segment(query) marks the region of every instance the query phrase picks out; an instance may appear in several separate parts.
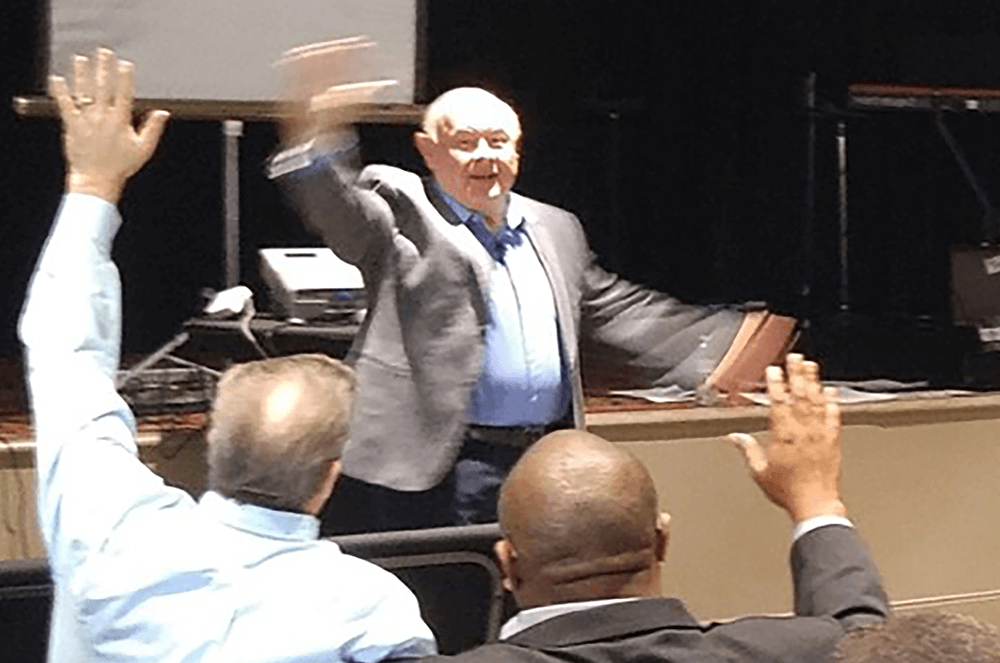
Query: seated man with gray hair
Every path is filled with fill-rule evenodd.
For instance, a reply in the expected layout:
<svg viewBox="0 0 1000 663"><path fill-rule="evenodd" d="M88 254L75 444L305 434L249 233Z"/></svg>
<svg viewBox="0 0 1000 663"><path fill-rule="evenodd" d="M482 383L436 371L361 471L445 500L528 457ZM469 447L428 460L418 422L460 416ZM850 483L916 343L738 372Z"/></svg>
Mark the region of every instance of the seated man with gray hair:
<svg viewBox="0 0 1000 663"><path fill-rule="evenodd" d="M981 622L968 615L939 612L905 614L891 618L885 623L852 630L840 643L836 660L840 663L1000 663L1000 629L993 625Z"/></svg>
<svg viewBox="0 0 1000 663"><path fill-rule="evenodd" d="M121 291L110 248L121 221L115 206L128 179L152 156L168 115L155 111L137 132L132 126L133 67L101 48L94 68L87 57L74 61L75 93L60 76L50 80L63 125L67 191L33 277L20 323L36 430L38 513L56 586L48 655L50 661L373 661L421 656L435 652L433 635L421 618L416 599L397 578L374 565L342 553L335 543L318 540L318 513L338 478L342 446L347 436L356 382L352 369L323 355L305 355L254 362L228 370L219 384L208 433L210 489L197 504L185 491L169 487L138 460L135 417L113 387L121 336Z"/></svg>

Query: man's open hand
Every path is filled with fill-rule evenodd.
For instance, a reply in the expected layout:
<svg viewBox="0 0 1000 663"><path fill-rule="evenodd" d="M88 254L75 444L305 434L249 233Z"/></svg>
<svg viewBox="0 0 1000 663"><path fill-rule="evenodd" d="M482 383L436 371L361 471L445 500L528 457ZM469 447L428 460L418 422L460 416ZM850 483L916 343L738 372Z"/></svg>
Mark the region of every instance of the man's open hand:
<svg viewBox="0 0 1000 663"><path fill-rule="evenodd" d="M765 446L747 434L733 434L728 437L742 453L752 477L770 499L788 512L795 522L819 515L846 515L846 510L840 498L839 482L841 469L840 416L835 389L821 387L818 365L797 354L789 354L786 361L787 380L780 367L769 367L766 374L768 393L771 400L770 422L771 440Z"/></svg>
<svg viewBox="0 0 1000 663"><path fill-rule="evenodd" d="M161 110L152 112L137 131L132 124L134 93L133 64L118 60L111 50L102 48L97 51L96 68L88 57L75 56L73 66L74 92L71 96L66 79L59 76L50 76L49 85L50 94L57 102L63 127L65 156L67 164L66 193L84 193L97 196L116 204L129 177L135 174L151 157L163 131L169 114Z"/></svg>
<svg viewBox="0 0 1000 663"><path fill-rule="evenodd" d="M352 81L364 67L360 65L371 56L376 43L359 36L301 46L287 51L275 65L283 76L289 110L282 123L283 139L289 143L302 142L318 135L329 134L336 135L345 127L360 119L360 105L371 101L372 97L382 89L396 84L395 80Z"/></svg>

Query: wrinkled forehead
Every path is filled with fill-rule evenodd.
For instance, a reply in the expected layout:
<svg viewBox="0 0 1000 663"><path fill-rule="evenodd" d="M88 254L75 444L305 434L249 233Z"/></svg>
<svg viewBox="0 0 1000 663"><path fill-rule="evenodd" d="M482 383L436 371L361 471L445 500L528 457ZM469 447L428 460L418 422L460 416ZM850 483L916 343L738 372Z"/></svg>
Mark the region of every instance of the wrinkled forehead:
<svg viewBox="0 0 1000 663"><path fill-rule="evenodd" d="M461 131L485 132L504 131L513 139L520 136L520 125L517 115L510 106L489 94L456 95L440 108L436 129L443 133L455 133Z"/></svg>

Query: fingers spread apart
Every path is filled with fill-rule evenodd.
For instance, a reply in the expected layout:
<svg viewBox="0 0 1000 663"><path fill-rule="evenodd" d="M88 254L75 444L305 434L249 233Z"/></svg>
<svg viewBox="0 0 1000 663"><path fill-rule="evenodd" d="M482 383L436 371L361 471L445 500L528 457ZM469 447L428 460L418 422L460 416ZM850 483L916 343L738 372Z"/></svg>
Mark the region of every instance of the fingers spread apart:
<svg viewBox="0 0 1000 663"><path fill-rule="evenodd" d="M138 136L139 154L143 164L150 159L157 145L162 135L170 115L166 110L157 110L150 113L143 122L138 131Z"/></svg>
<svg viewBox="0 0 1000 663"><path fill-rule="evenodd" d="M113 99L114 107L117 113L126 119L126 121L130 121L132 116L135 92L134 87L134 66L131 62L122 60L118 62L117 71L117 80L116 93Z"/></svg>
<svg viewBox="0 0 1000 663"><path fill-rule="evenodd" d="M768 396L773 404L785 404L788 400L788 393L782 368L778 366L767 366L765 374Z"/></svg>
<svg viewBox="0 0 1000 663"><path fill-rule="evenodd" d="M839 429L841 425L841 417L840 408L837 400L838 394L836 387L825 387L821 397L825 402L825 424L827 429Z"/></svg>
<svg viewBox="0 0 1000 663"><path fill-rule="evenodd" d="M50 96L54 98L58 107L60 116L64 124L70 121L72 117L79 113L79 112L71 97L66 79L60 76L53 75L49 77L49 83L48 87Z"/></svg>
<svg viewBox="0 0 1000 663"><path fill-rule="evenodd" d="M274 67L282 67L290 64L299 63L311 59L319 59L329 64L331 59L342 58L347 58L360 51L377 46L376 42L370 41L364 36L359 36L350 37L303 45L288 50L283 53L281 59L274 63Z"/></svg>
<svg viewBox="0 0 1000 663"><path fill-rule="evenodd" d="M309 111L314 112L350 105L368 102L375 93L384 88L395 85L398 81L392 80L381 80L368 82L337 85L333 86L322 92L311 97L309 104Z"/></svg>
<svg viewBox="0 0 1000 663"><path fill-rule="evenodd" d="M111 106L112 101L115 97L115 90L117 82L117 60L113 51L106 48L98 48L97 53L97 64L94 95L95 103L101 111Z"/></svg>
<svg viewBox="0 0 1000 663"><path fill-rule="evenodd" d="M747 467L753 475L760 475L766 471L768 464L766 453L761 444L753 437L747 434L739 433L733 433L726 437L741 454Z"/></svg>
<svg viewBox="0 0 1000 663"><path fill-rule="evenodd" d="M106 48L99 48L94 59L80 55L75 55L72 61L73 79L73 89L71 94L66 79L61 76L49 76L49 94L56 99L63 120L93 106L99 113L112 109L122 115L131 118L135 93L134 86L134 65L130 62L117 59L114 52Z"/></svg>
<svg viewBox="0 0 1000 663"><path fill-rule="evenodd" d="M87 105L94 102L93 82L93 76L90 65L90 58L80 55L75 55L73 59L73 80L74 90L73 95L75 102L78 106Z"/></svg>

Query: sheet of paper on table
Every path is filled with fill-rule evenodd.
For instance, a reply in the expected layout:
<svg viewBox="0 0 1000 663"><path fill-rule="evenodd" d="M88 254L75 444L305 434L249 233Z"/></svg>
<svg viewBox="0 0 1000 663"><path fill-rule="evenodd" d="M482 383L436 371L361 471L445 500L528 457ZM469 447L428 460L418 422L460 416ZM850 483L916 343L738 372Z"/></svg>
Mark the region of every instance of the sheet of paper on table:
<svg viewBox="0 0 1000 663"><path fill-rule="evenodd" d="M923 389L900 391L898 389L913 386L889 381L882 381L888 389L896 389L892 391L869 390L859 389L842 384L831 384L838 389L838 404L868 403L917 398L940 398L975 394L975 392L954 389L932 390ZM645 389L621 390L610 391L610 395L639 398L652 403L675 403L696 400L696 391L683 389L675 385ZM771 402L765 392L744 392L739 394L754 404L767 405ZM871 381L871 387L879 386L875 381Z"/></svg>
<svg viewBox="0 0 1000 663"><path fill-rule="evenodd" d="M859 390L851 387L839 385L838 389L837 403L844 404L869 403L896 400L902 400L920 398L939 398L969 395L974 395L975 392L954 389L910 391L904 392L872 392ZM753 393L742 393L741 395L752 402L762 405L770 405L770 400L765 392L757 392Z"/></svg>
<svg viewBox="0 0 1000 663"><path fill-rule="evenodd" d="M676 385L672 385L668 387L658 387L646 389L622 390L611 391L610 394L614 396L623 396L639 398L654 403L669 403L689 401L695 399L695 391L691 390L686 390Z"/></svg>

